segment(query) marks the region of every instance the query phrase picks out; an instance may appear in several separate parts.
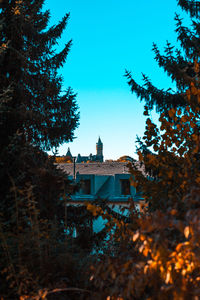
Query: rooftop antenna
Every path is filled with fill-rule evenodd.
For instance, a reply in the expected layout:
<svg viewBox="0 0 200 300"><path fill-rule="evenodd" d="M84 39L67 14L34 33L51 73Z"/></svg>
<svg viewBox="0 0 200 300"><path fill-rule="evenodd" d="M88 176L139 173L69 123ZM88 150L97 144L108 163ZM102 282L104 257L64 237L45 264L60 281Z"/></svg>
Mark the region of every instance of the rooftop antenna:
<svg viewBox="0 0 200 300"><path fill-rule="evenodd" d="M76 164L75 159L76 159L74 156L73 161L73 173L74 181L76 178Z"/></svg>

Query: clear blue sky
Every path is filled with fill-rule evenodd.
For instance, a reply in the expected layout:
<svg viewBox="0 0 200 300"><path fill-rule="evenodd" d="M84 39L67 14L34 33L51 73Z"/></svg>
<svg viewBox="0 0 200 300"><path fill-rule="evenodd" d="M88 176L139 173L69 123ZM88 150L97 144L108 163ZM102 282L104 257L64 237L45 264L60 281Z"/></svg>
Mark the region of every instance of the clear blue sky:
<svg viewBox="0 0 200 300"><path fill-rule="evenodd" d="M51 25L57 23L66 12L70 12L70 19L67 27L59 43L60 48L71 38L74 42L65 65L61 70L64 80L64 88L70 85L77 94L77 101L80 111L80 126L75 132L76 137L72 143L62 145L58 150L60 155L65 154L69 146L73 155L80 154L84 155L95 154L95 146L99 135L104 145L104 159L116 159L123 155L129 155L135 158L135 143L136 135L143 136L145 121L143 114L144 103L140 103L131 92L124 75L125 69L131 71L137 81L141 84L142 72L149 76L154 84L159 87L166 88L173 85L161 69L156 64L152 50L152 42L156 43L162 51L166 44L166 39L176 45L174 13L181 12L176 0L101 0L46 0L45 8L51 9ZM153 111L152 116L156 121L156 115Z"/></svg>

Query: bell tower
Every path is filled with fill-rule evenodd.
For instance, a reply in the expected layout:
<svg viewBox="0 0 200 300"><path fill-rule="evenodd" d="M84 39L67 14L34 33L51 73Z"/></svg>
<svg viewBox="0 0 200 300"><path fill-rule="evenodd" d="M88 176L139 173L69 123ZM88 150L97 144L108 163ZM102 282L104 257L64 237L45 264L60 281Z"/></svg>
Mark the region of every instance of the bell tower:
<svg viewBox="0 0 200 300"><path fill-rule="evenodd" d="M101 162L103 162L103 144L99 136L98 142L96 144L96 153L97 159Z"/></svg>

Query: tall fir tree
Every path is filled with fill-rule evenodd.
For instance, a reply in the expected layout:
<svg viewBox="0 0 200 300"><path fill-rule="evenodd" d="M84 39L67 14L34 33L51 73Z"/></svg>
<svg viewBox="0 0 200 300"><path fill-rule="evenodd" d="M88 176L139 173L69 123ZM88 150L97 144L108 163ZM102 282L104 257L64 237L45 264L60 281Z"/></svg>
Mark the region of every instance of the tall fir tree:
<svg viewBox="0 0 200 300"><path fill-rule="evenodd" d="M134 172L143 190L145 196L150 205L153 210L160 208L166 210L168 206L175 203L181 212L182 203L182 196L188 194L192 181L196 181L197 171L194 166L196 164L194 160L199 160L199 152L194 154L193 164L189 166L188 172L191 172L190 181L188 178L184 191L181 188L177 194L177 187L181 186L184 175L184 169L187 164L186 153L190 153L190 147L196 147L190 143L188 136L183 134L182 121L181 116L187 115L187 121L184 128L191 136L196 134L200 131L199 114L198 109L200 102L200 97L199 92L200 84L199 80L200 74L199 62L200 44L200 29L199 25L200 11L200 5L199 1L177 1L181 8L189 14L192 24L191 28L185 27L180 16L175 14L177 38L181 48L175 50L168 41L165 50L165 55L161 55L155 43L153 49L155 53L155 58L158 63L177 85L177 92L173 92L172 89L164 90L155 87L145 75L144 78L144 87L141 86L136 83L129 72L125 72L132 92L135 92L140 99L145 101L145 108L144 115L149 115L149 111L155 107L160 116L160 121L162 125L159 130L149 117L146 123L146 129L143 140L138 138L138 148L139 158L141 162L150 176L150 180L139 172ZM176 174L182 174L182 179L171 171L171 181L168 177L168 171L173 169L176 165ZM166 143L168 135L169 125L174 136L171 140ZM193 122L189 122L189 116L190 109L194 112ZM174 144L178 149L177 155L172 151ZM178 111L179 115L174 119L174 114Z"/></svg>
<svg viewBox="0 0 200 300"><path fill-rule="evenodd" d="M67 42L64 48L61 52L57 53L55 49L56 44L67 24L69 14L66 14L62 20L58 25L47 28L50 15L49 11L43 12L42 8L44 1L8 1L6 0L1 3L1 12L0 16L1 24L1 30L0 41L1 45L0 54L0 65L1 69L0 82L0 122L1 160L2 166L0 175L0 179L2 183L1 195L6 195L10 184L9 176L14 176L13 172L21 168L13 165L18 162L17 158L23 153L22 149L23 145L27 145L40 148L42 150L47 150L58 147L61 143L71 141L78 123L79 115L77 105L75 99L76 96L69 87L67 91L62 91L62 85L63 81L62 76L58 74L58 69L63 66L70 49L71 41ZM7 158L10 149L15 149L13 155L16 157L11 159ZM12 146L15 142L19 143L19 147Z"/></svg>
<svg viewBox="0 0 200 300"><path fill-rule="evenodd" d="M69 14L66 14L58 25L47 28L50 15L49 11L43 12L42 8L44 1L17 1L4 1L1 10L1 73L0 77L1 95L1 140L5 146L9 143L9 137L15 134L22 135L24 140L32 144L48 150L53 147L58 147L61 143L70 141L72 140L74 131L78 124L78 120L77 105L75 99L75 95L70 88L66 91L61 90L63 81L62 76L58 74L58 69L63 66L69 52L72 41L67 42L63 50L56 54L55 46L67 24Z"/></svg>
<svg viewBox="0 0 200 300"><path fill-rule="evenodd" d="M52 266L57 267L56 254L66 252L66 245L60 242L65 240L65 227L66 213L63 207L68 196L73 192L73 188L64 174L56 168L53 162L44 151L57 148L61 143L72 141L74 136L74 131L78 125L79 117L78 107L76 101L76 96L70 87L66 91L62 91L63 79L58 70L65 62L71 46L72 42L68 41L60 52L56 52L56 46L68 22L69 14L66 14L58 25L49 27L50 12L43 10L44 0L6 0L0 2L0 104L0 136L1 146L0 161L1 203L0 227L1 247L0 255L1 267L1 282L0 295L9 299L14 299L26 293L33 293L42 285L47 286L48 281L52 281L54 276ZM68 266L58 263L63 266L61 273ZM53 265L48 264L50 259Z"/></svg>

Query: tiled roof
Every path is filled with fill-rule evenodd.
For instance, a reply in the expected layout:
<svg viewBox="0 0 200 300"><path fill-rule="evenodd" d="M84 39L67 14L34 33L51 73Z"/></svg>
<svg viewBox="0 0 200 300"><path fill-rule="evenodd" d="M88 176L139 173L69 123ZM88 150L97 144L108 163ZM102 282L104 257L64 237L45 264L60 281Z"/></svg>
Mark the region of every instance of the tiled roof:
<svg viewBox="0 0 200 300"><path fill-rule="evenodd" d="M125 174L129 174L129 170L127 166L127 163L123 162L105 162L101 163L76 163L76 173L79 172L79 174L85 174L104 175ZM61 163L57 166L64 170L67 174L72 175L73 175L74 169L74 164L72 163Z"/></svg>

